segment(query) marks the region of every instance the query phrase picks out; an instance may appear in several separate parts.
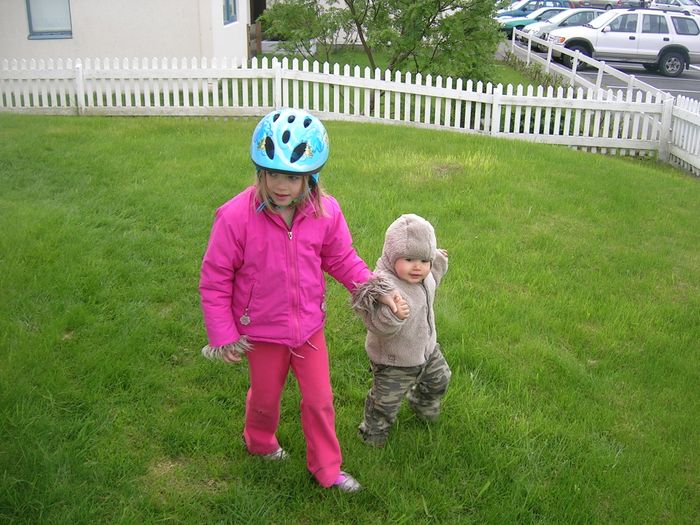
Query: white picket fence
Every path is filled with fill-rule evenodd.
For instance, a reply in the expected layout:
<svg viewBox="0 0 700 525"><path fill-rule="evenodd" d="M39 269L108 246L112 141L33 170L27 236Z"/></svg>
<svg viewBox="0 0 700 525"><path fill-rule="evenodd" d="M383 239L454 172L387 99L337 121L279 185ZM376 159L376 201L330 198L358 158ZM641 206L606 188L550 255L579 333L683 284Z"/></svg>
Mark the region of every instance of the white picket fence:
<svg viewBox="0 0 700 525"><path fill-rule="evenodd" d="M667 100L670 95L640 80L633 75L626 74L601 61L586 56L577 51L573 52L561 46L556 46L551 43L519 30L514 30L512 36L510 50L528 64L532 62L541 64L545 72L552 72L567 79L571 86L577 86L596 91L601 90L603 75L610 75L626 85L626 98L643 96L645 100ZM672 118L668 125L671 129L667 152L663 151L664 145L660 144L660 157L696 175L700 175L700 102L680 95L673 103ZM571 68L567 70L553 61L553 49L571 58ZM591 82L577 73L583 68L596 71L595 82ZM534 43L547 50L546 56L540 56L532 51ZM516 45L516 38L524 41L525 48ZM667 125L664 121L665 130Z"/></svg>
<svg viewBox="0 0 700 525"><path fill-rule="evenodd" d="M674 105L674 98L647 93L576 88L562 89L503 86L406 73L345 67L335 65L262 58L261 62L254 58L249 63L232 60L181 59L2 60L0 64L0 111L90 115L186 115L258 116L280 106L304 108L326 119L382 122L450 130L564 145L594 152L625 155L658 155L661 159L675 161L696 173L700 173L700 154L697 149L700 110L690 102Z"/></svg>

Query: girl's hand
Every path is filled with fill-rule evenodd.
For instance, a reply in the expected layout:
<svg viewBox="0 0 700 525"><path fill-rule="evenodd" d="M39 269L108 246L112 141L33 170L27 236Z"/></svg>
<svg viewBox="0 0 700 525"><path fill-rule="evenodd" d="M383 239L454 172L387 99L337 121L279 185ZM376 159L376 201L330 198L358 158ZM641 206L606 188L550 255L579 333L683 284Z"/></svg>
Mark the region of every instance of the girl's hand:
<svg viewBox="0 0 700 525"><path fill-rule="evenodd" d="M242 357L240 353L231 346L222 349L220 356L222 360L229 363L239 363L242 361Z"/></svg>
<svg viewBox="0 0 700 525"><path fill-rule="evenodd" d="M201 352L204 357L211 360L221 360L230 363L240 363L242 360L242 356L244 353L252 350L252 346L245 336L241 336L237 342L215 347L208 345L202 348Z"/></svg>

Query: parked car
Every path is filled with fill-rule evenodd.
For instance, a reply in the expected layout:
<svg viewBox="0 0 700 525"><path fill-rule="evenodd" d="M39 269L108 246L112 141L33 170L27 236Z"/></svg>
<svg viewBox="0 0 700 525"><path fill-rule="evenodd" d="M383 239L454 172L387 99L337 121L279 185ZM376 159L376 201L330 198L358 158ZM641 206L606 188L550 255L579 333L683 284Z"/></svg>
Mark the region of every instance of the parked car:
<svg viewBox="0 0 700 525"><path fill-rule="evenodd" d="M539 9L524 17L505 17L496 19L500 25L500 30L505 31L509 38L512 37L513 29L517 29L521 30L525 27L536 22L546 21L555 15L568 9L561 7L545 7Z"/></svg>
<svg viewBox="0 0 700 525"><path fill-rule="evenodd" d="M548 7L554 7L567 8L571 7L568 0L518 0L512 4L507 8L496 11L496 18L509 17L523 17L541 8Z"/></svg>
<svg viewBox="0 0 700 525"><path fill-rule="evenodd" d="M700 63L700 28L697 21L691 16L676 12L633 8L626 10L611 10L607 11L584 26L557 29L550 32L548 41L558 46L563 46L571 51L578 51L586 56L605 61L642 64L648 71L659 71L666 76L677 77L692 64ZM568 55L564 55L554 47L553 56L561 56L566 64L570 66L572 61Z"/></svg>
<svg viewBox="0 0 700 525"><path fill-rule="evenodd" d="M663 9L671 11L686 12L696 16L700 15L700 4L699 4L693 0L653 0L650 5L651 8Z"/></svg>
<svg viewBox="0 0 700 525"><path fill-rule="evenodd" d="M555 29L566 27L572 27L584 25L603 13L602 9L582 8L575 8L562 11L557 13L547 20L540 21L530 24L522 30L528 34L534 36L543 40L547 40L550 32ZM533 41L533 48L538 49L546 49Z"/></svg>
<svg viewBox="0 0 700 525"><path fill-rule="evenodd" d="M649 4L649 0L570 0L571 6L573 8L597 8L606 10L635 7L643 7Z"/></svg>

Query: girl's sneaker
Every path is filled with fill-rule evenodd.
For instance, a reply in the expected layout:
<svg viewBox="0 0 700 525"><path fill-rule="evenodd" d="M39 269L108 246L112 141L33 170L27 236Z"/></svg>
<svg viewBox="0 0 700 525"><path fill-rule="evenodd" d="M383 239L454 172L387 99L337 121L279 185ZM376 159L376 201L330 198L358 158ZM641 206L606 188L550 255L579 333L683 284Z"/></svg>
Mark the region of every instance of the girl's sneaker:
<svg viewBox="0 0 700 525"><path fill-rule="evenodd" d="M361 486L358 481L349 474L345 472L341 471L336 481L331 487L338 488L341 492L352 493L357 492L361 490Z"/></svg>
<svg viewBox="0 0 700 525"><path fill-rule="evenodd" d="M271 461L281 461L286 460L289 456L287 452L283 450L280 446L276 451L266 454L260 455L264 460Z"/></svg>

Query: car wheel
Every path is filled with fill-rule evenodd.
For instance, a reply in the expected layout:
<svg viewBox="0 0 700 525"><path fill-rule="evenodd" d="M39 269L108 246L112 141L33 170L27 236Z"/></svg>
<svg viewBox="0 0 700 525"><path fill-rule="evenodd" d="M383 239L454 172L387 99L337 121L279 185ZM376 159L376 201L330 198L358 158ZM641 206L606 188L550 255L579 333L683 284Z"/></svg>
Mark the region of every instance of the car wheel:
<svg viewBox="0 0 700 525"><path fill-rule="evenodd" d="M566 48L574 54L577 50L583 55L590 57L590 53L586 47L582 45L576 44ZM572 68L573 66L574 57L567 55L563 55L562 58L564 63L567 67ZM577 69L582 70L588 66L586 64L579 62Z"/></svg>
<svg viewBox="0 0 700 525"><path fill-rule="evenodd" d="M659 63L659 69L664 76L675 77L679 77L685 68L685 58L681 53L674 51L670 51L663 54Z"/></svg>
<svg viewBox="0 0 700 525"><path fill-rule="evenodd" d="M658 72L659 68L658 64L643 64L644 69L649 72Z"/></svg>
<svg viewBox="0 0 700 525"><path fill-rule="evenodd" d="M609 10L613 8L614 7L610 4L606 4L604 9L607 10Z"/></svg>

